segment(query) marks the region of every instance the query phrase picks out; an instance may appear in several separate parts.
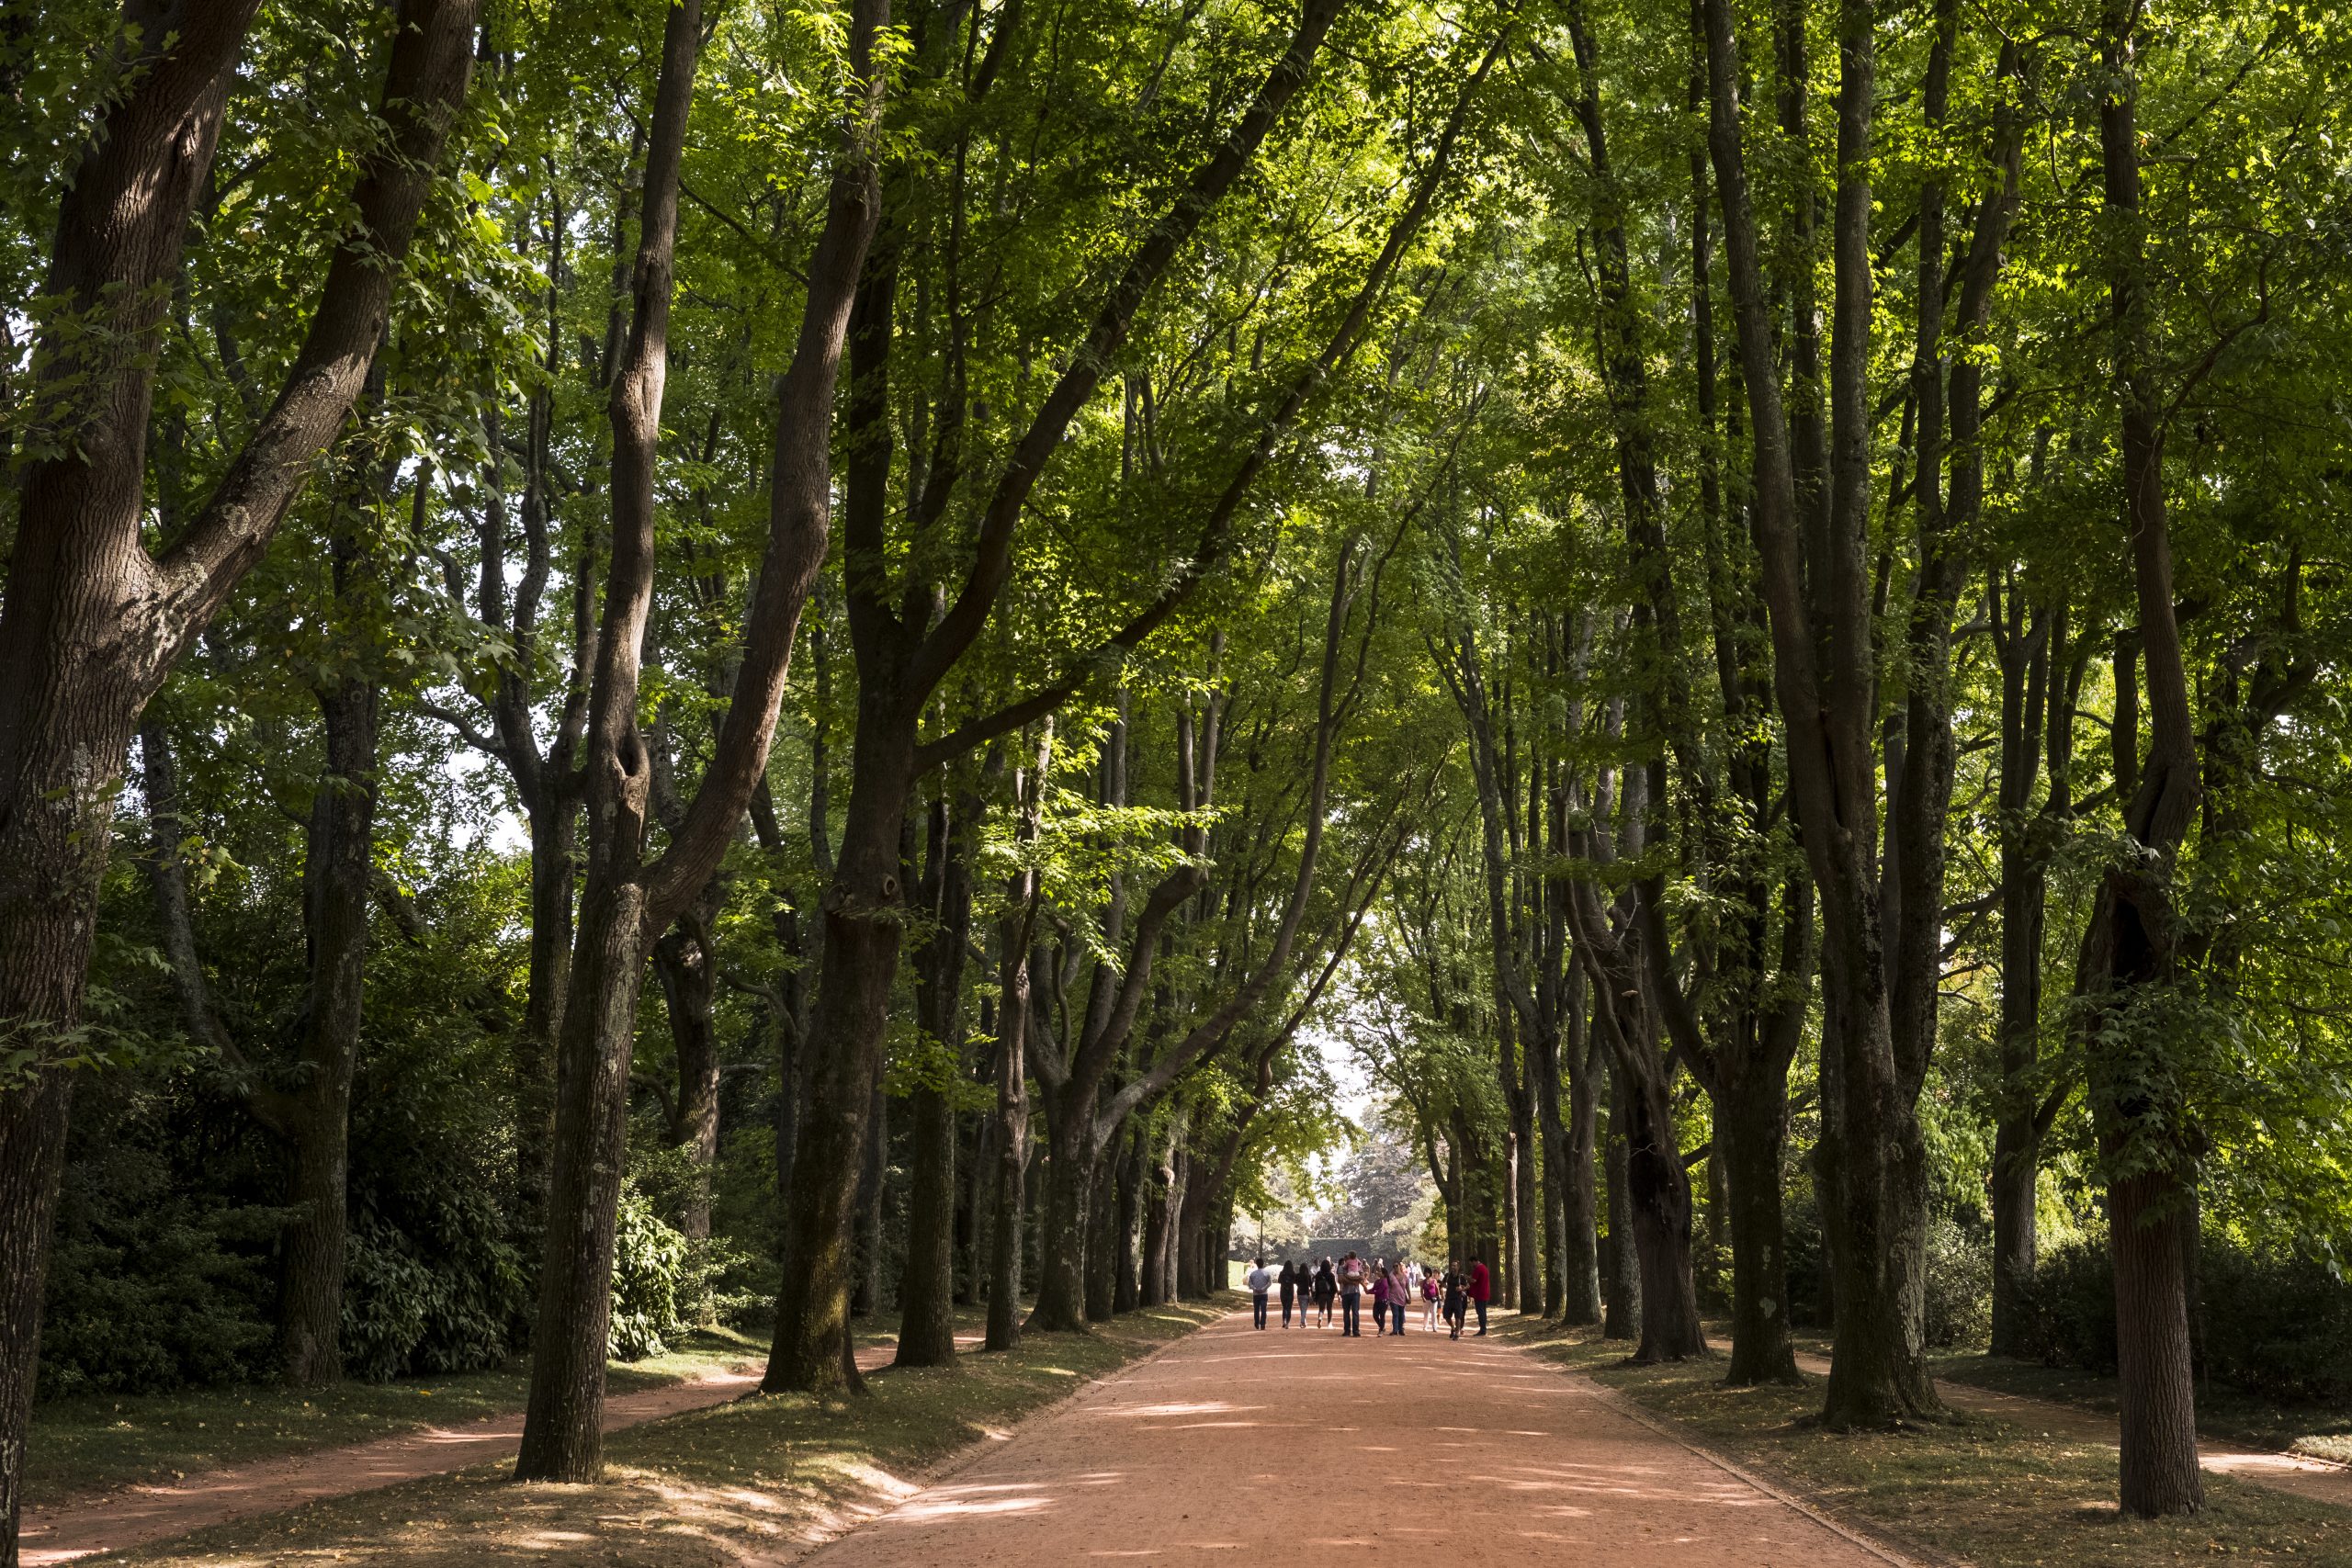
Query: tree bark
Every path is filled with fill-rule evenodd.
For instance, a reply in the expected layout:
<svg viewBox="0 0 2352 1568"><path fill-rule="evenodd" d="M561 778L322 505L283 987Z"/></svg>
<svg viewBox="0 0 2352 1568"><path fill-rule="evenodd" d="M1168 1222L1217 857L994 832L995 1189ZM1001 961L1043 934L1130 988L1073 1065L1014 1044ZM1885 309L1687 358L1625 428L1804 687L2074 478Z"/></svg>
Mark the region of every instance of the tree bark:
<svg viewBox="0 0 2352 1568"><path fill-rule="evenodd" d="M874 36L887 21L887 0L858 0L848 56L865 99L831 182L792 358L779 382L771 464L768 538L743 620L741 657L706 772L659 859L644 860L653 762L638 721L639 668L656 576L654 494L683 153L702 35L700 0L682 0L668 10L648 142L645 194L629 333L612 382L613 473L610 562L585 731L582 799L590 842L559 1057L556 1129L530 1392L515 1478L592 1482L599 1473L615 1224L627 1151L627 1111L636 1010L649 949L717 870L763 774L802 607L827 550L831 488L830 442L833 394L850 302L879 205L864 140L879 108L879 77L869 80Z"/></svg>
<svg viewBox="0 0 2352 1568"><path fill-rule="evenodd" d="M1142 1210L1144 1193L1148 1179L1145 1134L1141 1126L1131 1126L1124 1139L1118 1180L1118 1211L1116 1222L1117 1275L1113 1303L1114 1314L1135 1311L1142 1303L1140 1276Z"/></svg>
<svg viewBox="0 0 2352 1568"><path fill-rule="evenodd" d="M2156 379L2151 287L2146 269L2136 107L2136 6L2109 0L2102 12L2105 84L2100 110L2105 205L2117 231L2109 295L2126 520L2131 535L2151 741L2126 812L2126 827L2143 855L2109 868L2102 881L2078 964L2078 987L2094 1005L2085 1026L2094 1122L2108 1176L2108 1210L2115 1277L2120 1418L2120 1504L2126 1515L2150 1517L2201 1511L2204 1502L2197 1443L2188 1260L2195 1213L2195 1165L2187 1136L2188 1104L2159 1022L2127 1016L2180 981L2181 917L2173 897L2174 863L2196 813L2202 789L2177 619L2164 476L2164 408Z"/></svg>
<svg viewBox="0 0 2352 1568"><path fill-rule="evenodd" d="M1608 1069L1610 1112L1605 1153L1607 1219L1606 1247L1602 1257L1606 1283L1603 1331L1604 1338L1639 1340L1643 1331L1642 1276L1633 1234L1634 1226L1629 1172L1631 1151L1628 1125L1631 1115L1623 1077L1612 1061Z"/></svg>
<svg viewBox="0 0 2352 1568"><path fill-rule="evenodd" d="M715 881L697 900L697 907L680 918L653 947L653 964L664 998L675 1058L676 1088L670 1106L668 1142L684 1153L695 1174L677 1217L681 1234L693 1241L707 1241L711 1224L711 1176L718 1147L721 1071L715 1024L716 960L707 934L720 901Z"/></svg>
<svg viewBox="0 0 2352 1568"><path fill-rule="evenodd" d="M291 1097L296 1111L288 1165L288 1200L297 1212L283 1237L280 1340L286 1381L297 1387L318 1387L339 1381L347 1210L349 1104L359 1040L374 864L372 848L378 760L379 686L367 675L352 673L318 693L326 748L325 767L312 803L305 872L306 931L311 976L300 1054L301 1078ZM349 540L336 541L338 587L353 567Z"/></svg>
<svg viewBox="0 0 2352 1568"><path fill-rule="evenodd" d="M1092 1209L1085 1265L1085 1317L1090 1324L1106 1323L1113 1317L1120 1251L1116 1233L1117 1199L1115 1161L1107 1153L1098 1158L1091 1183Z"/></svg>
<svg viewBox="0 0 2352 1568"><path fill-rule="evenodd" d="M946 1083L925 1081L915 1089L908 1247L900 1291L901 1322L896 1365L952 1365L956 1352L953 1311L956 1125ZM964 1076L963 972L969 943L972 897L968 855L982 807L978 797L966 792L951 814L943 789L932 808L930 863L924 892L933 928L918 962L917 1009L919 1022L958 1080Z"/></svg>
<svg viewBox="0 0 2352 1568"><path fill-rule="evenodd" d="M469 79L474 10L470 0L410 0L400 7L379 114L390 134L360 159L348 228L338 237L314 314L283 389L191 527L154 558L141 544L156 343L195 200L206 180L242 45L255 8L251 0L169 15L141 1L127 11L136 53L64 188L43 294L60 299L68 329L45 333L31 357L59 400L51 451L24 462L0 632L0 1035L35 1053L32 1065L0 1086L0 1568L12 1568L50 1237L73 1081L60 1042L78 1027L116 791L144 706L184 649L254 564L350 409L373 359L449 122Z"/></svg>
<svg viewBox="0 0 2352 1568"><path fill-rule="evenodd" d="M1170 1117L1152 1174L1152 1185L1147 1201L1140 1296L1146 1305L1160 1304L1174 1299L1170 1266L1174 1211L1181 1195L1176 1160L1177 1146L1182 1137L1182 1116L1181 1111Z"/></svg>

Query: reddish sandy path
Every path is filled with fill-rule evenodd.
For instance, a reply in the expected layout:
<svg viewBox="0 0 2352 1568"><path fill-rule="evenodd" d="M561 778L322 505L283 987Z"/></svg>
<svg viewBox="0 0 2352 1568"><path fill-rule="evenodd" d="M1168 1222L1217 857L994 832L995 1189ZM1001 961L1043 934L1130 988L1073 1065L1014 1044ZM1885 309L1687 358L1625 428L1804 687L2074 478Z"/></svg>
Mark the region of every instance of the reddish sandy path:
<svg viewBox="0 0 2352 1568"><path fill-rule="evenodd" d="M2200 1437L2199 1459L2202 1469L2319 1501L2352 1507L2352 1468L2305 1455L2245 1448ZM2118 1417L2082 1408L1940 1380L1936 1387L1948 1404L1959 1409L1991 1416L2035 1431L2114 1446L2119 1443ZM1831 1369L1828 1359L1803 1352L1796 1358L1802 1371L1826 1377Z"/></svg>
<svg viewBox="0 0 2352 1568"><path fill-rule="evenodd" d="M804 1560L808 1568L966 1568L1110 1561L1199 1562L1205 1553L1280 1551L1281 1561L1328 1562L1333 1550L1380 1547L1365 1562L1441 1563L1452 1568L1605 1562L1615 1568L1883 1568L1893 1562L1625 1416L1596 1385L1500 1342L1409 1332L1402 1341L1316 1330L1256 1330L1238 1313L1038 1418L895 1509Z"/></svg>
<svg viewBox="0 0 2352 1568"><path fill-rule="evenodd" d="M180 1536L212 1525L512 1458L518 1450L523 1420L520 1411L445 1427L432 1427L350 1446L303 1452L188 1477L168 1484L146 1484L26 1511L20 1529L21 1563L39 1568ZM611 1398L605 1406L603 1427L607 1432L738 1398L758 1385L756 1371L722 1373ZM857 1362L868 1371L887 1364L893 1353L889 1346L861 1348ZM978 1345L979 1337L959 1336L958 1346Z"/></svg>

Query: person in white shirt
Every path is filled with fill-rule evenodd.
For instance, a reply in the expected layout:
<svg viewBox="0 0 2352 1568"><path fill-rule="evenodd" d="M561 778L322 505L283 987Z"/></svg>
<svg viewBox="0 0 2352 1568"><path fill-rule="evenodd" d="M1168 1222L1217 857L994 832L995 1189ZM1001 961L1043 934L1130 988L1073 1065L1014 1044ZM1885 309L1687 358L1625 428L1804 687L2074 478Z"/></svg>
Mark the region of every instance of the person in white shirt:
<svg viewBox="0 0 2352 1568"><path fill-rule="evenodd" d="M1268 1326L1268 1295L1273 1280L1273 1274L1267 1268L1262 1258L1253 1259L1252 1267L1246 1277L1246 1282L1253 1297L1255 1328L1262 1330Z"/></svg>

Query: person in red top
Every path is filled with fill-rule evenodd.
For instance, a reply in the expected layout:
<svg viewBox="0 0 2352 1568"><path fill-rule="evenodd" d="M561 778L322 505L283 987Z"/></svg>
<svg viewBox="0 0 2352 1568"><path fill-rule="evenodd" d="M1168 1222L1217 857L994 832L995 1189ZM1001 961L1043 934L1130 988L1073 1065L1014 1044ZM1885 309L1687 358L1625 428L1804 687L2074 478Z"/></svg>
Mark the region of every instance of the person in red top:
<svg viewBox="0 0 2352 1568"><path fill-rule="evenodd" d="M1487 1332L1487 1304L1491 1292L1490 1275L1480 1253L1473 1252L1469 1268L1469 1279L1466 1295L1475 1305L1479 1325L1477 1335L1483 1337Z"/></svg>

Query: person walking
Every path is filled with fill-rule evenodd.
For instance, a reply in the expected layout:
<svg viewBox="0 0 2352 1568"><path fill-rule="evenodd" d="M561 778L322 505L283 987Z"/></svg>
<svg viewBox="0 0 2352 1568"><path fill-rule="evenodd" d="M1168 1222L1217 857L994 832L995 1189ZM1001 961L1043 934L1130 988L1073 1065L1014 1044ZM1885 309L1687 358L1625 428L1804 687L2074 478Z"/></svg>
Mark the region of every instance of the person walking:
<svg viewBox="0 0 2352 1568"><path fill-rule="evenodd" d="M1400 1258L1392 1267L1388 1278L1388 1296L1392 1339L1401 1339L1405 1334L1407 1304L1413 1293L1408 1263Z"/></svg>
<svg viewBox="0 0 2352 1568"><path fill-rule="evenodd" d="M1286 1331L1292 1326L1292 1311L1299 1282L1298 1269L1292 1259L1284 1258L1279 1275L1280 1301L1283 1325ZM1299 1314L1300 1324L1304 1325L1305 1315L1303 1303Z"/></svg>
<svg viewBox="0 0 2352 1568"><path fill-rule="evenodd" d="M1337 1276L1341 1311L1343 1337L1360 1337L1360 1312L1363 1289L1368 1273L1365 1264L1351 1250L1342 1258Z"/></svg>
<svg viewBox="0 0 2352 1568"><path fill-rule="evenodd" d="M1389 1292L1387 1269L1385 1259L1375 1258L1373 1262L1371 1287L1376 1337L1386 1334Z"/></svg>
<svg viewBox="0 0 2352 1568"><path fill-rule="evenodd" d="M1313 1287L1314 1299L1318 1312L1318 1327L1328 1328L1331 1323L1333 1306L1338 1295L1338 1287L1332 1260L1328 1257L1322 1260L1314 1279Z"/></svg>
<svg viewBox="0 0 2352 1568"><path fill-rule="evenodd" d="M1254 1328L1263 1331L1268 1325L1268 1297L1274 1277L1261 1258L1253 1259L1252 1267L1245 1278L1253 1299Z"/></svg>
<svg viewBox="0 0 2352 1568"><path fill-rule="evenodd" d="M1433 1333L1437 1331L1441 1288L1441 1272L1432 1265L1421 1270L1419 1292L1422 1299L1422 1324L1425 1329Z"/></svg>
<svg viewBox="0 0 2352 1568"><path fill-rule="evenodd" d="M1458 1339L1461 1336L1465 1306L1467 1280L1457 1260L1449 1261L1443 1282L1443 1316L1450 1328L1450 1338Z"/></svg>
<svg viewBox="0 0 2352 1568"><path fill-rule="evenodd" d="M1487 1331L1487 1304L1491 1292L1490 1276L1480 1253L1473 1252L1470 1265L1467 1292L1469 1300L1475 1306L1479 1325L1477 1335L1484 1337Z"/></svg>

